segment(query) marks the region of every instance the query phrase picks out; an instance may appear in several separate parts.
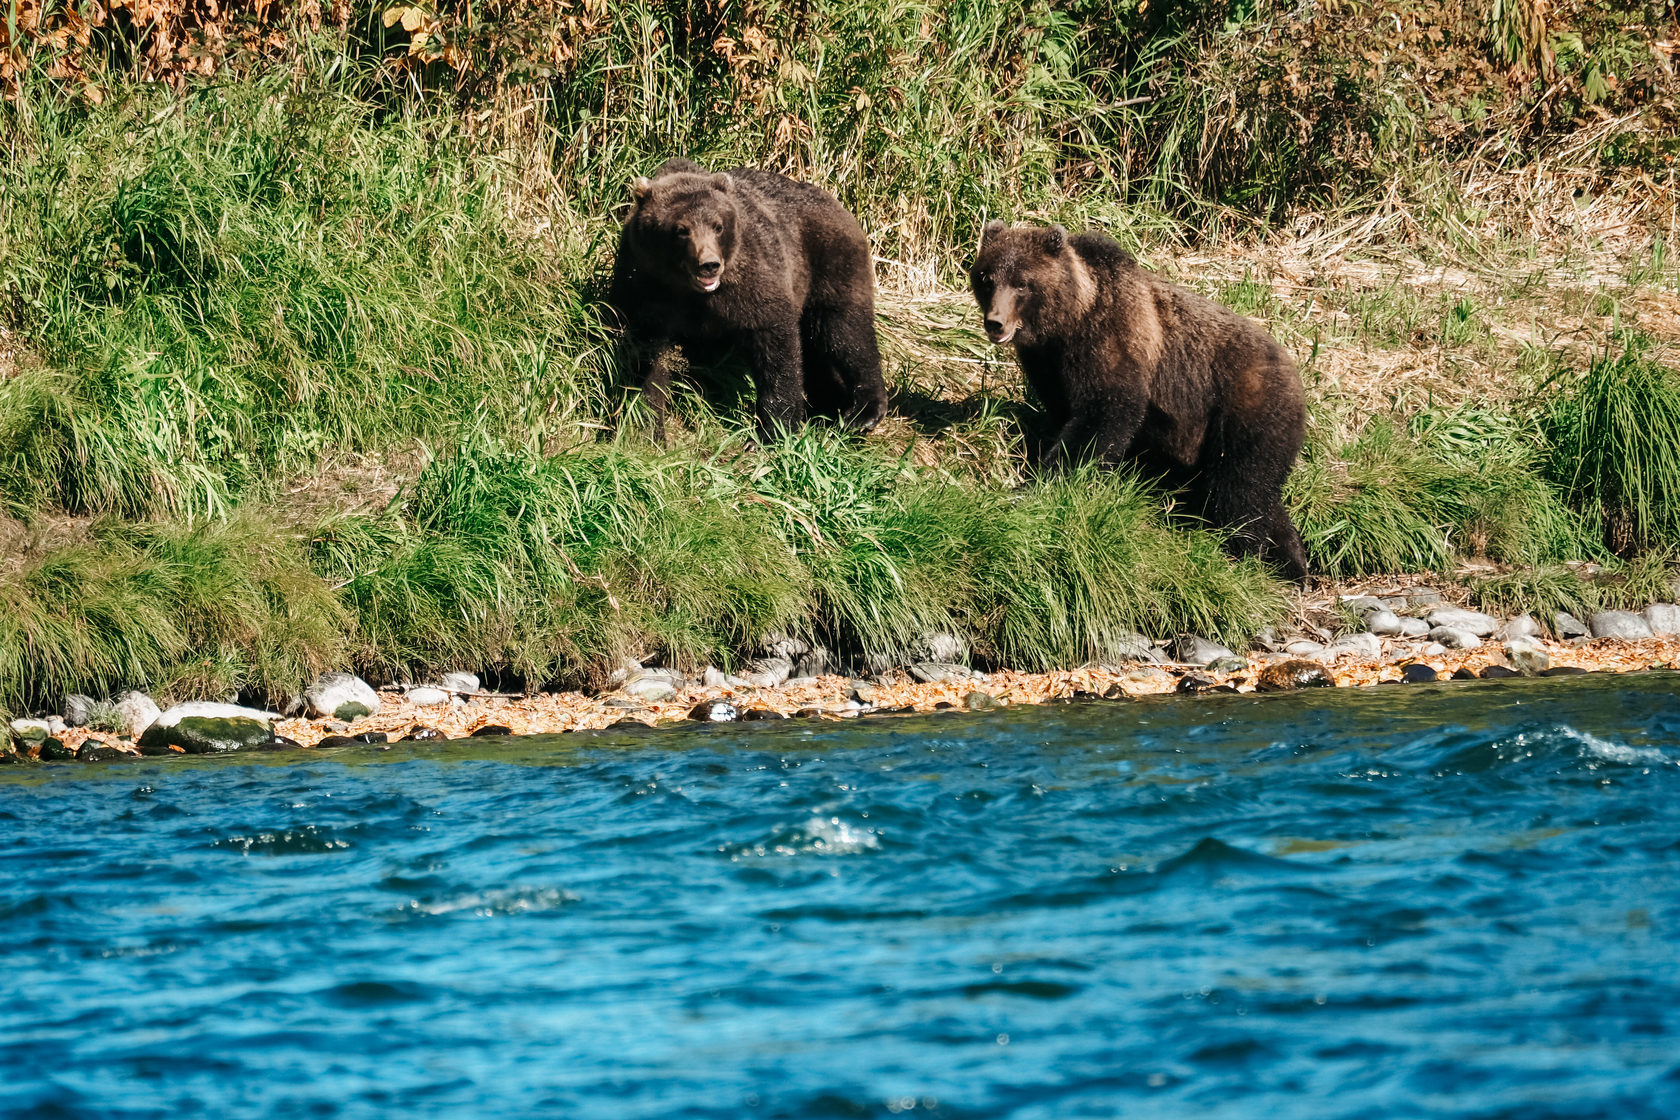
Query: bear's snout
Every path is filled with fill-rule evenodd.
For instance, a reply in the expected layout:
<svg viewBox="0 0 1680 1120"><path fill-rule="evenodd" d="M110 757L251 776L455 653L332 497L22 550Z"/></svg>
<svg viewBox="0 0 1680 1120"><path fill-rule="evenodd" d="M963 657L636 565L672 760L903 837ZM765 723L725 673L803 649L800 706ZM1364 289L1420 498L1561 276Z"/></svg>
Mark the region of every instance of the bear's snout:
<svg viewBox="0 0 1680 1120"><path fill-rule="evenodd" d="M1012 340L1016 332L1016 326L1007 324L1001 319L987 317L984 322L984 327L990 340L997 344L1006 344Z"/></svg>

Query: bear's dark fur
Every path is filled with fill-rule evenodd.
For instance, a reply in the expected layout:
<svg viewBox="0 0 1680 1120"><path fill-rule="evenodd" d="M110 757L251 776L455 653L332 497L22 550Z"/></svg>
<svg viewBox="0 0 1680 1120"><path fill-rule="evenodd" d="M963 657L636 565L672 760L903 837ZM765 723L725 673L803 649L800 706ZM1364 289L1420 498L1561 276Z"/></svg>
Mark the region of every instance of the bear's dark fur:
<svg viewBox="0 0 1680 1120"><path fill-rule="evenodd" d="M1001 221L986 224L970 280L992 342L1014 345L1027 381L1057 432L1041 456L1048 467L1088 454L1109 465L1131 460L1189 493L1194 513L1232 531L1232 547L1239 553L1258 551L1292 580L1304 579L1308 567L1300 537L1283 506L1280 493L1302 446L1306 419L1302 387L1292 357L1258 325L1211 301L1150 275L1113 240L1093 233L1070 238L1061 227L1006 229Z"/></svg>
<svg viewBox="0 0 1680 1120"><path fill-rule="evenodd" d="M643 376L644 395L662 434L676 345L710 354L722 343L744 347L757 391L758 430L763 439L801 426L809 409L862 432L873 428L886 413L886 394L874 326L874 277L869 246L857 221L830 193L773 173L742 168L712 175L686 159L674 159L632 184L634 207L622 229L609 299L626 327L632 363Z"/></svg>

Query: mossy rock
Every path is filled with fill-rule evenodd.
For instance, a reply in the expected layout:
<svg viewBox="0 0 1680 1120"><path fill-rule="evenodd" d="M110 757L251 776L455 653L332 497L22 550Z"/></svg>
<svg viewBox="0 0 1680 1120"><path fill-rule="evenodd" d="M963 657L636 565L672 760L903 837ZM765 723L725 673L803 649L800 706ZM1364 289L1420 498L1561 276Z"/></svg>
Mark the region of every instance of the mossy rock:
<svg viewBox="0 0 1680 1120"><path fill-rule="evenodd" d="M340 721L349 722L371 714L371 709L366 705L358 701L347 701L336 708L333 712L333 718Z"/></svg>
<svg viewBox="0 0 1680 1120"><path fill-rule="evenodd" d="M76 752L67 746L58 737L47 737L40 746L37 757L42 761L64 761L73 760L76 756Z"/></svg>
<svg viewBox="0 0 1680 1120"><path fill-rule="evenodd" d="M254 719L188 716L169 727L154 727L145 732L140 739L140 753L154 756L180 752L190 754L210 754L259 748L273 740L274 734L266 723Z"/></svg>

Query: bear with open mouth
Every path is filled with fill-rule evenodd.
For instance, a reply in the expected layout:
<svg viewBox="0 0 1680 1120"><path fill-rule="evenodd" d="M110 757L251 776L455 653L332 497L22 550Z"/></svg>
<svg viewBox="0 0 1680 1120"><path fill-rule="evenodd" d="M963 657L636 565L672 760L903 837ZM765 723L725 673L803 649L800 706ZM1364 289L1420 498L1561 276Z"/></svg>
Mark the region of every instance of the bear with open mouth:
<svg viewBox="0 0 1680 1120"><path fill-rule="evenodd" d="M827 191L771 172L742 168L712 174L687 159L673 159L632 184L633 208L621 231L609 300L625 326L630 359L661 437L677 347L709 353L729 344L744 348L757 392L757 427L761 440L798 429L809 415L827 416L860 433L872 429L885 416L887 400L874 324L874 276L870 248L856 219Z"/></svg>

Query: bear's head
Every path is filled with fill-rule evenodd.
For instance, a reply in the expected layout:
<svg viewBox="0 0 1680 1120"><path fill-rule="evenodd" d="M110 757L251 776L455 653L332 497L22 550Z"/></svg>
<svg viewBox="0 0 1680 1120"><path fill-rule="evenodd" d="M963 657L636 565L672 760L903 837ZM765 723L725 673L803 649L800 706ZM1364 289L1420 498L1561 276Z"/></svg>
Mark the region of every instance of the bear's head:
<svg viewBox="0 0 1680 1120"><path fill-rule="evenodd" d="M630 246L640 264L673 285L707 293L719 288L736 246L737 211L734 180L726 173L708 174L696 168L634 179L631 187L635 206L627 221Z"/></svg>
<svg viewBox="0 0 1680 1120"><path fill-rule="evenodd" d="M1091 277L1069 243L1066 230L1062 226L1009 228L995 219L984 226L978 255L970 271L971 286L982 313L987 336L996 344L1033 345L1058 332L1070 316L1082 313L1091 302Z"/></svg>

